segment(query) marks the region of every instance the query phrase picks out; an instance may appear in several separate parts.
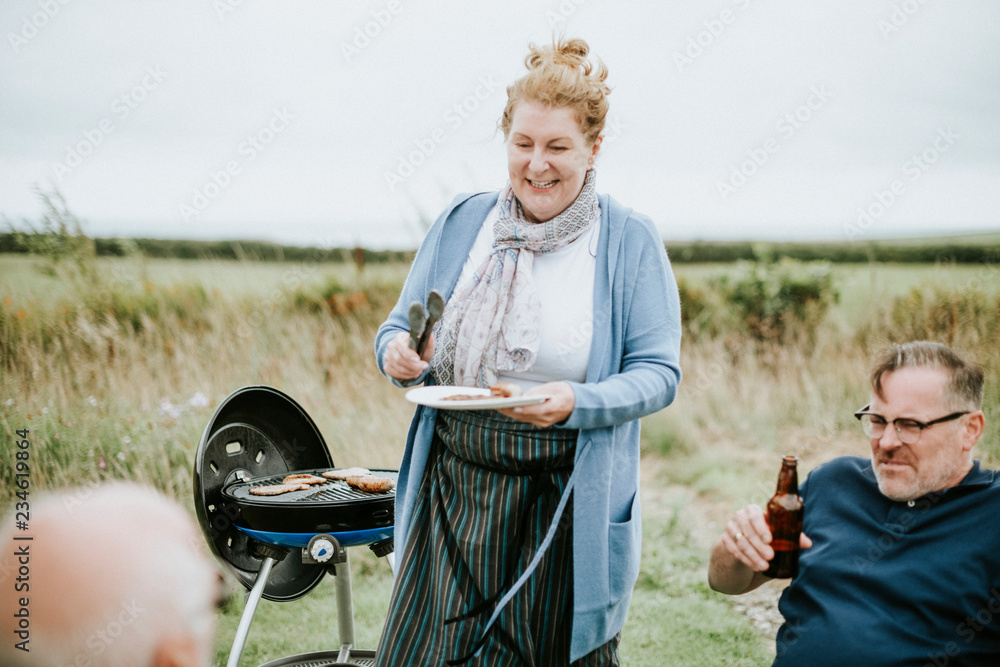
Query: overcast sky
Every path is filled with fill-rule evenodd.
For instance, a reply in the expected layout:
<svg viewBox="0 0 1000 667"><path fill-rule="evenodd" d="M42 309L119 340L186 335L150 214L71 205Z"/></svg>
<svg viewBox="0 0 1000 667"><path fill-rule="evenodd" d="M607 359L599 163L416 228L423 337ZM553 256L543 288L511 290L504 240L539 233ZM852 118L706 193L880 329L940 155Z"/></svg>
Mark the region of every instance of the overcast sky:
<svg viewBox="0 0 1000 667"><path fill-rule="evenodd" d="M252 238L307 245L416 246L423 233L421 218L433 218L457 192L498 189L506 181L505 150L495 124L506 100L505 85L521 74L528 41L548 42L554 31L585 38L608 67L613 88L606 143L598 162L598 189L653 217L666 239L854 239L1000 228L1000 4L994 0L843 0L800 3L747 0L480 2L209 0L115 1L3 0L0 20L0 214L13 221L40 215L37 187L60 189L90 235L228 239Z"/></svg>

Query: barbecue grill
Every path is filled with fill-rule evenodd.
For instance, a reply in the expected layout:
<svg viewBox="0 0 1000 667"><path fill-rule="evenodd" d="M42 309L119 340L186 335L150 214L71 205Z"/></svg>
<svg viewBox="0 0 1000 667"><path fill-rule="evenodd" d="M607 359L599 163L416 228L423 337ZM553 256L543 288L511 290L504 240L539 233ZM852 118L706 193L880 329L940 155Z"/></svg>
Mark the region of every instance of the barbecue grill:
<svg viewBox="0 0 1000 667"><path fill-rule="evenodd" d="M288 396L270 386L251 386L234 391L220 404L205 429L196 456L194 476L195 507L200 525L214 554L226 564L249 592L227 665L237 667L260 597L286 603L308 594L328 572L335 575L340 639L339 650L308 653L268 662L263 667L374 665L375 652L354 649L353 614L348 548L367 545L394 568L393 552L394 492L365 492L336 479L272 497L249 493L255 487L279 484L288 474L310 474L319 476L335 467L322 436L307 413ZM397 479L397 470L372 469L373 475Z"/></svg>

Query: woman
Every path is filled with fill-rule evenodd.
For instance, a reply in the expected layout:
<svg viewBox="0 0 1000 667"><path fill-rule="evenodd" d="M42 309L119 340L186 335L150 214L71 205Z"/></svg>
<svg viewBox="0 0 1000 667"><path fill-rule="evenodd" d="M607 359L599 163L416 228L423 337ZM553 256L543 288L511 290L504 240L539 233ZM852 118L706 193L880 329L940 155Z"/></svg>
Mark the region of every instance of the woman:
<svg viewBox="0 0 1000 667"><path fill-rule="evenodd" d="M488 387L501 380L520 384L528 394L550 395L542 404L497 410L457 411L417 407L401 465L395 519L398 572L379 652L378 665L618 665L618 640L638 571L640 546L639 485L639 418L671 403L679 381L680 312L677 290L661 240L651 220L596 192L594 165L608 108L605 67L591 68L586 41L570 39L544 48L529 47L527 74L507 88L508 101L500 122L507 146L509 182L503 191L458 197L430 229L418 253L398 303L376 336L376 355L381 371L401 387L420 383ZM434 288L449 300L421 358L408 345L408 306L415 300L423 302Z"/></svg>

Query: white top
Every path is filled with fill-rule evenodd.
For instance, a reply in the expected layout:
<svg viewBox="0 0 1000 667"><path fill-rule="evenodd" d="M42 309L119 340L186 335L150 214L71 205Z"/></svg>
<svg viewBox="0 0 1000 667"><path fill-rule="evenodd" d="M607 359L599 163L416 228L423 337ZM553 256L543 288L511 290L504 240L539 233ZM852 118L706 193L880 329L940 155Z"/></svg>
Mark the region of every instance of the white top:
<svg viewBox="0 0 1000 667"><path fill-rule="evenodd" d="M540 344L535 364L525 372L499 375L500 380L514 382L526 389L552 380L585 381L590 352L593 329L593 291L600 223L599 211L594 223L571 243L553 252L535 254L533 268L533 276L541 305L539 328ZM498 217L499 205L494 207L486 218L463 266L456 290L471 281L475 271L490 253L493 246L493 226Z"/></svg>

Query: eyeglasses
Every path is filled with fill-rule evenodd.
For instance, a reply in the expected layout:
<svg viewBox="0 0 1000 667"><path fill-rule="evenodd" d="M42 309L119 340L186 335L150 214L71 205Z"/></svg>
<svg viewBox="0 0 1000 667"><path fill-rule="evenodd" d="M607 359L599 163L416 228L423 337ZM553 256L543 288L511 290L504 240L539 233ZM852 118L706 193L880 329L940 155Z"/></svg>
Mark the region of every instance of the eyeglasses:
<svg viewBox="0 0 1000 667"><path fill-rule="evenodd" d="M853 414L861 423L864 433L870 438L881 438L887 425L892 424L899 439L902 443L910 445L916 444L922 434L923 430L937 424L954 420L970 413L966 411L952 413L943 417L926 422L905 418L898 418L894 420L887 420L881 415L869 412L870 403Z"/></svg>

